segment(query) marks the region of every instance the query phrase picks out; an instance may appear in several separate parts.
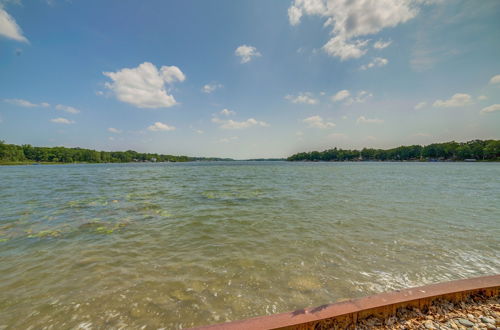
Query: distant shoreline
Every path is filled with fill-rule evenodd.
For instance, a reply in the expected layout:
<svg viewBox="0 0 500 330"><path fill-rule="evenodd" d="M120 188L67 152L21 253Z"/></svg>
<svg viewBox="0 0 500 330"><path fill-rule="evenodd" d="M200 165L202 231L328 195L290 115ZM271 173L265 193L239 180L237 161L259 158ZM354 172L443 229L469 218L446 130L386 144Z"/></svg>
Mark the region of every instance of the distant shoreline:
<svg viewBox="0 0 500 330"><path fill-rule="evenodd" d="M321 160L317 161L313 160L287 161L286 159L274 160L258 160L250 159L248 160L195 160L180 162L105 162L98 163L86 162L70 162L72 163L57 162L0 162L0 166L26 166L49 165L94 165L99 164L103 165L118 164L155 164L178 163L214 162L276 162L299 163L499 163L500 159L486 160L476 160L472 161L464 160L339 160L323 161Z"/></svg>
<svg viewBox="0 0 500 330"><path fill-rule="evenodd" d="M442 143L436 143L423 146L419 145L403 146L390 149L384 149L364 148L361 150L339 149L335 148L322 151L316 151L297 153L287 158L290 161L432 161L463 161L467 162L484 161L500 161L500 140L472 140L467 142L457 142L453 141Z"/></svg>
<svg viewBox="0 0 500 330"><path fill-rule="evenodd" d="M294 154L287 158L260 158L248 159L244 161L289 161L336 162L351 161L355 162L366 161L382 162L387 161L400 162L500 162L500 140L472 140L467 142L454 142L436 143L423 146L419 145L403 146L390 149L381 149L365 148L357 150L335 148L322 151L303 152ZM140 153L132 150L122 151L98 151L90 149L58 147L34 147L30 145L21 145L7 144L0 140L0 165L28 165L85 164L136 163L192 162L201 161L243 161L227 158L178 156L153 153Z"/></svg>

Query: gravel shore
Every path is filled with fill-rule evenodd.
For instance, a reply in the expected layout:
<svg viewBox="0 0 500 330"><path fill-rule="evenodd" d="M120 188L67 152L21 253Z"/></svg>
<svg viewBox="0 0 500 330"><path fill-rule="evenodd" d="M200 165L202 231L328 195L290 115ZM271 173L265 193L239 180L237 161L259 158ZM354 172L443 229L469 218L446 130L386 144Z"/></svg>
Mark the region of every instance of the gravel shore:
<svg viewBox="0 0 500 330"><path fill-rule="evenodd" d="M398 310L396 315L385 319L381 319L374 317L367 318L358 322L355 329L445 329L449 330L454 329L495 329L500 330L500 297L486 297L479 295L469 296L467 300L455 303L448 301L436 301L424 311L417 308L403 308Z"/></svg>

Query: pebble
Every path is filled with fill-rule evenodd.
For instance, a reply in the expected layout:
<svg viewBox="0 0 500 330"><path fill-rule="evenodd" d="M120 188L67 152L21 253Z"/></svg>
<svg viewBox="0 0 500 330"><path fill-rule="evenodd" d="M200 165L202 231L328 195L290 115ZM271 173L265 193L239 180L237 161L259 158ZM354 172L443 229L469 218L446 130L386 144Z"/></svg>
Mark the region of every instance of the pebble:
<svg viewBox="0 0 500 330"><path fill-rule="evenodd" d="M496 325L500 325L500 296L493 297L475 296L456 303L448 301L438 302L422 310L415 308L404 308L398 311L396 317L392 316L384 320L374 316L358 321L361 329L375 329L379 330L394 329L423 329L456 330L469 329L474 330L493 329L500 330Z"/></svg>
<svg viewBox="0 0 500 330"><path fill-rule="evenodd" d="M495 324L495 320L487 317L481 317L481 321L484 323L486 323Z"/></svg>
<svg viewBox="0 0 500 330"><path fill-rule="evenodd" d="M473 327L475 324L468 320L467 319L459 318L458 321L461 325L468 327Z"/></svg>
<svg viewBox="0 0 500 330"><path fill-rule="evenodd" d="M425 328L428 329L436 329L436 327L435 327L433 322L431 320L427 320L424 324Z"/></svg>

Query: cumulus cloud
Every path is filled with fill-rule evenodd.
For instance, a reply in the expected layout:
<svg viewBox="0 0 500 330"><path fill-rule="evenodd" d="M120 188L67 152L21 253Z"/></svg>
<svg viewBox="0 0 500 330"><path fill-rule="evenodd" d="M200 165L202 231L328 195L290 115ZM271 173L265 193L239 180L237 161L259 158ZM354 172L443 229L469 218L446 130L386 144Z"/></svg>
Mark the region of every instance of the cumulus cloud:
<svg viewBox="0 0 500 330"><path fill-rule="evenodd" d="M355 96L344 98L344 104L346 105L350 105L354 103L363 103L369 98L373 96L373 94L372 93L367 91L361 90Z"/></svg>
<svg viewBox="0 0 500 330"><path fill-rule="evenodd" d="M347 90L342 90L336 93L336 94L332 96L332 101L336 102L341 101L345 99L350 96L350 92Z"/></svg>
<svg viewBox="0 0 500 330"><path fill-rule="evenodd" d="M288 95L284 98L295 104L301 103L304 104L314 105L319 103L319 100L314 98L312 93L308 92L303 92L295 96L293 95Z"/></svg>
<svg viewBox="0 0 500 330"><path fill-rule="evenodd" d="M486 100L489 98L485 95L481 95L476 98L481 101Z"/></svg>
<svg viewBox="0 0 500 330"><path fill-rule="evenodd" d="M246 63L252 60L253 57L257 57L261 56L260 52L258 52L256 48L252 46L244 45L240 45L235 51L235 55L241 57L241 63Z"/></svg>
<svg viewBox="0 0 500 330"><path fill-rule="evenodd" d="M22 99L4 99L4 101L13 105L24 107L49 107L50 105L49 103L43 102L38 104Z"/></svg>
<svg viewBox="0 0 500 330"><path fill-rule="evenodd" d="M416 110L418 110L424 108L427 104L427 102L423 101L425 102L421 102L415 105L414 108Z"/></svg>
<svg viewBox="0 0 500 330"><path fill-rule="evenodd" d="M378 40L380 41L375 42L373 46L373 48L378 49L382 49L386 48L393 43L391 40L387 41Z"/></svg>
<svg viewBox="0 0 500 330"><path fill-rule="evenodd" d="M446 100L436 100L433 104L434 107L462 107L467 105L471 103L472 102L472 98L469 94L461 93L455 93L450 99Z"/></svg>
<svg viewBox="0 0 500 330"><path fill-rule="evenodd" d="M213 92L218 89L223 88L223 86L222 84L214 83L210 83L205 85L202 87L202 92L206 93L208 94Z"/></svg>
<svg viewBox="0 0 500 330"><path fill-rule="evenodd" d="M355 95L351 96L351 92L347 90L341 90L331 97L331 98L333 102L337 102L344 101L345 106L346 105L350 105L354 103L363 103L369 98L373 96L373 94L367 91L362 90L360 91Z"/></svg>
<svg viewBox="0 0 500 330"><path fill-rule="evenodd" d="M250 118L244 121L226 120L215 117L213 119L212 117L212 122L218 124L220 128L225 129L243 129L255 126L266 127L270 126L269 124L263 121L258 121L254 118Z"/></svg>
<svg viewBox="0 0 500 330"><path fill-rule="evenodd" d="M366 50L365 48L369 40L354 40L349 43L343 38L339 36L330 39L323 47L324 51L331 56L339 57L343 61L347 59L354 58L358 58L366 54Z"/></svg>
<svg viewBox="0 0 500 330"><path fill-rule="evenodd" d="M237 112L228 109L224 109L220 111L220 115L221 114L225 116L235 115L236 113Z"/></svg>
<svg viewBox="0 0 500 330"><path fill-rule="evenodd" d="M59 104L54 107L58 110L64 111L68 113L75 114L81 113L79 112L81 111L73 107Z"/></svg>
<svg viewBox="0 0 500 330"><path fill-rule="evenodd" d="M323 46L323 50L332 56L338 57L342 60L361 57L367 52L366 47L369 40L360 37L375 34L388 27L394 27L415 17L418 13L418 6L423 1L413 0L394 0L376 1L354 0L350 1L340 0L295 0L288 10L289 21L291 25L296 25L300 23L301 18L305 15L316 15L326 19L324 25L331 27L332 38ZM384 45L380 42L378 46Z"/></svg>
<svg viewBox="0 0 500 330"><path fill-rule="evenodd" d="M482 109L480 112L482 114L490 113L498 111L500 111L500 104L494 104L492 105L491 105Z"/></svg>
<svg viewBox="0 0 500 330"><path fill-rule="evenodd" d="M386 58L376 57L373 60L367 64L361 66L360 69L361 70L366 70L370 68L379 67L380 67L384 66L388 64L388 60Z"/></svg>
<svg viewBox="0 0 500 330"><path fill-rule="evenodd" d="M155 122L154 124L147 127L148 130L151 131L172 131L176 129L175 127L161 122Z"/></svg>
<svg viewBox="0 0 500 330"><path fill-rule="evenodd" d="M324 120L321 116L317 115L303 119L304 124L305 123L309 125L307 126L313 128L318 128L323 129L335 127L336 125L335 123Z"/></svg>
<svg viewBox="0 0 500 330"><path fill-rule="evenodd" d="M74 124L75 122L75 121L60 117L52 119L50 121L57 124Z"/></svg>
<svg viewBox="0 0 500 330"><path fill-rule="evenodd" d="M112 91L120 101L128 103L140 108L162 108L174 106L177 102L169 90L164 87L166 83L170 85L177 81L181 82L185 80L185 76L179 68L175 66L162 66L159 71L151 62L145 62L134 68L125 68L115 72L103 72L104 75L110 78L113 81L105 83L105 87Z"/></svg>
<svg viewBox="0 0 500 330"><path fill-rule="evenodd" d="M493 76L490 80L490 84L499 84L500 82L500 74L498 75Z"/></svg>
<svg viewBox="0 0 500 330"><path fill-rule="evenodd" d="M14 18L7 13L2 7L0 2L0 36L1 36L21 42L25 42L28 43L28 39L24 36L22 31L16 22Z"/></svg>
<svg viewBox="0 0 500 330"><path fill-rule="evenodd" d="M371 124L379 124L384 123L384 120L375 118L371 119L364 116L359 116L356 122L358 124L362 123Z"/></svg>
<svg viewBox="0 0 500 330"><path fill-rule="evenodd" d="M179 81L181 82L185 80L185 76L183 72L176 66L162 66L160 70L161 75L166 82L170 84L175 83L173 82Z"/></svg>
<svg viewBox="0 0 500 330"><path fill-rule="evenodd" d="M122 133L122 130L117 129L112 127L111 127L107 129L108 131L115 134L119 134Z"/></svg>

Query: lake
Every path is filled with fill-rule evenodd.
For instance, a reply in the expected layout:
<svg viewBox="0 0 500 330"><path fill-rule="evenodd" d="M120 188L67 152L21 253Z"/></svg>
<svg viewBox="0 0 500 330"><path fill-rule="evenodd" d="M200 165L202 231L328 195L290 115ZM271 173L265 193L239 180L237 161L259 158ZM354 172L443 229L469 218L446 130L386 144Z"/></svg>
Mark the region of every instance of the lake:
<svg viewBox="0 0 500 330"><path fill-rule="evenodd" d="M456 279L500 273L500 163L375 163L194 162L190 163L0 166L0 328L121 328L182 328L288 311L391 290Z"/></svg>

